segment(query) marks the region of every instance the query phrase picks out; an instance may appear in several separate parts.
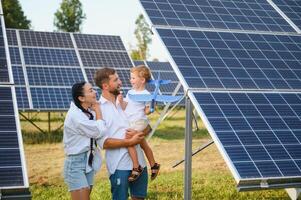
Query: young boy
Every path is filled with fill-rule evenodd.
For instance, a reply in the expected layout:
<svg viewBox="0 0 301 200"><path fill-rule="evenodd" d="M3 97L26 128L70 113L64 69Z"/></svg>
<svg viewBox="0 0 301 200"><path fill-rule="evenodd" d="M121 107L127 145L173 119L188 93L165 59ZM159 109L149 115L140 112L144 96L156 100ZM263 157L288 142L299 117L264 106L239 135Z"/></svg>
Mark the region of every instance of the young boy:
<svg viewBox="0 0 301 200"><path fill-rule="evenodd" d="M150 71L147 67L143 65L139 65L139 66L131 68L131 73L130 80L132 87L132 89L128 91L126 98L123 100L122 94L118 96L119 103L127 116L130 122L130 127L138 131L142 130L147 127L148 123L147 114L150 114L150 108L144 103L131 100L128 96L128 94L150 94L145 88L146 83L151 79ZM144 152L148 160L151 167L151 180L155 179L159 172L160 164L156 163L154 157L152 150L148 144L145 139L140 144L140 145ZM128 147L128 151L131 158L133 162L133 167L132 172L128 179L130 182L134 181L139 177L143 170L143 168L139 165L138 161L137 154L135 147Z"/></svg>

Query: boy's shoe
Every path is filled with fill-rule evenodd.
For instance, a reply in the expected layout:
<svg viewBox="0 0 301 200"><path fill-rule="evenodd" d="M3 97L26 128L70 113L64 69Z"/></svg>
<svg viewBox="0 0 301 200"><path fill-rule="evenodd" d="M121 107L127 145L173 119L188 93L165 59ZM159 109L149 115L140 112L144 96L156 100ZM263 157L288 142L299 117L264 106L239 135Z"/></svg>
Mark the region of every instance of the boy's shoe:
<svg viewBox="0 0 301 200"><path fill-rule="evenodd" d="M156 163L151 167L151 180L154 180L157 176L159 173L160 168L160 164Z"/></svg>
<svg viewBox="0 0 301 200"><path fill-rule="evenodd" d="M142 173L144 169L145 168L142 168L139 164L138 168L133 168L129 177L128 176L128 181L131 182L132 182L138 179Z"/></svg>

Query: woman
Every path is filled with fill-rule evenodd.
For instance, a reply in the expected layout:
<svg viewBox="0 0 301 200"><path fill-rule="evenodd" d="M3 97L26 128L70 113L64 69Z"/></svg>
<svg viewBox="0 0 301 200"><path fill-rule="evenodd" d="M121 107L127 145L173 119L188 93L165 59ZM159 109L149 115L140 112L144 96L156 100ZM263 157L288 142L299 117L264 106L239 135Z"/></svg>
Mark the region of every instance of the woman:
<svg viewBox="0 0 301 200"><path fill-rule="evenodd" d="M111 148L126 147L134 145L142 141L143 138L140 134L140 136L122 140L118 139L108 138L105 135L106 128L102 116L99 105L96 99L96 91L93 89L91 84L86 82L81 82L73 85L72 90L72 95L73 101L71 104L65 119L64 126L64 135L63 140L66 157L64 167L64 177L70 191L72 200L89 200L93 184L94 175L95 173L93 169L88 167L91 164L93 157L88 151L95 148L95 140L104 148Z"/></svg>

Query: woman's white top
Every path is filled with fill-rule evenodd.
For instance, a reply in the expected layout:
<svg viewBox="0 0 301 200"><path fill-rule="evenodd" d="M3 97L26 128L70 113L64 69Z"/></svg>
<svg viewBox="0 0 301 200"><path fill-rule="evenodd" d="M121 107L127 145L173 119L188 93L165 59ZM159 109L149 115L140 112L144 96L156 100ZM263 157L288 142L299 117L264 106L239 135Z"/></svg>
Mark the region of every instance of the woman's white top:
<svg viewBox="0 0 301 200"><path fill-rule="evenodd" d="M90 149L90 138L97 139L97 143L102 147L104 142L107 138L106 133L107 129L103 120L89 120L88 116L72 102L65 119L64 126L64 132L63 139L65 154L68 155L73 155L89 151ZM95 119L95 112L89 111L92 113Z"/></svg>

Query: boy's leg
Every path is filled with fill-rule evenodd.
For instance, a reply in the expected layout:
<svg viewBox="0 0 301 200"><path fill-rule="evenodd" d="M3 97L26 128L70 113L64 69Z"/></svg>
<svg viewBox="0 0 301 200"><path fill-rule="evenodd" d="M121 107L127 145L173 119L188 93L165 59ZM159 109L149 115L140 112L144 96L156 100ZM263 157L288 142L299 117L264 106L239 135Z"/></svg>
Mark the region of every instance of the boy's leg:
<svg viewBox="0 0 301 200"><path fill-rule="evenodd" d="M135 146L130 146L132 147L128 147L128 151L130 156L133 163L133 168L138 168L139 166L137 154Z"/></svg>
<svg viewBox="0 0 301 200"><path fill-rule="evenodd" d="M150 147L145 139L143 139L143 140L140 144L140 145L144 152L148 160L151 167L154 166L155 162L154 156L152 151Z"/></svg>

